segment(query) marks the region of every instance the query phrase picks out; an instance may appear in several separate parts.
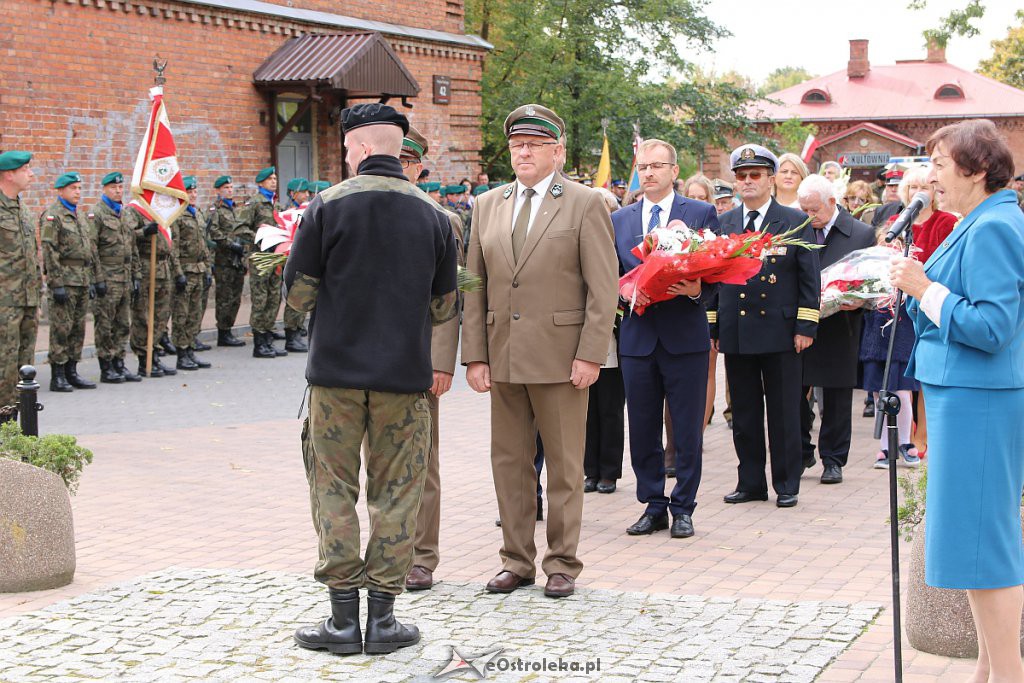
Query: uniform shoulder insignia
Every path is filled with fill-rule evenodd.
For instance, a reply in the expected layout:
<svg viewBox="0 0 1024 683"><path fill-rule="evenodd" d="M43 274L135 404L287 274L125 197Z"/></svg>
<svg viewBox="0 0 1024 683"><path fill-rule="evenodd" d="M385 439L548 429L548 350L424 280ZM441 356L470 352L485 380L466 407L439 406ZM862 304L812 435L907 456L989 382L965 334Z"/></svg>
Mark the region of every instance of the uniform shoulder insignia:
<svg viewBox="0 0 1024 683"><path fill-rule="evenodd" d="M505 190L503 193L503 197L504 199L508 199L510 197L514 190L514 185L510 184Z"/></svg>
<svg viewBox="0 0 1024 683"><path fill-rule="evenodd" d="M551 186L550 193L552 196L557 198L563 194L563 187L560 183L556 183Z"/></svg>

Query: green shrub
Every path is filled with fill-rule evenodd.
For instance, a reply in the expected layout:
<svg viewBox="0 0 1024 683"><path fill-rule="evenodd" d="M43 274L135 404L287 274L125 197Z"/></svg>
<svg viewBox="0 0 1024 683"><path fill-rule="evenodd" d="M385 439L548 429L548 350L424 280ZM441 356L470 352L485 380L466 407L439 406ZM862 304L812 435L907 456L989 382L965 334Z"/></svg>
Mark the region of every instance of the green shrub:
<svg viewBox="0 0 1024 683"><path fill-rule="evenodd" d="M927 476L927 466L922 466L917 474L899 475L898 482L899 486L903 493L903 503L897 507L897 517L901 535L906 541L910 541L916 528L924 519L926 498Z"/></svg>
<svg viewBox="0 0 1024 683"><path fill-rule="evenodd" d="M31 464L59 475L65 483L71 494L75 493L81 473L85 465L92 462L93 454L90 450L78 445L75 437L70 435L56 434L35 437L23 435L17 422L7 422L0 425L0 457L16 460L25 460Z"/></svg>

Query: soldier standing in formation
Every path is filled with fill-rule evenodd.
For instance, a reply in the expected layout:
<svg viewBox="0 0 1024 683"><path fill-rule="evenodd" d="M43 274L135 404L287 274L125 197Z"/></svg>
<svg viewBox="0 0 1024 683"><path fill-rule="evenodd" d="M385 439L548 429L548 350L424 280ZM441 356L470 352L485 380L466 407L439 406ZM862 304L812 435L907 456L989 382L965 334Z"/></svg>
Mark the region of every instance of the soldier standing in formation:
<svg viewBox="0 0 1024 683"><path fill-rule="evenodd" d="M48 289L50 293L49 310L50 319L49 356L52 371L50 391L67 392L77 389L96 389L96 384L81 377L76 370L84 342L85 322L90 300L106 294L106 283L99 280L98 259L89 229L77 213L77 205L81 197L81 178L77 172L69 172L59 176L54 185L58 199L40 215L40 232Z"/></svg>
<svg viewBox="0 0 1024 683"><path fill-rule="evenodd" d="M202 320L202 290L212 282L209 254L206 243L205 229L206 219L197 206L198 189L196 176L187 176L183 179L189 202L188 208L172 223L173 250L185 280L184 287L177 287L173 310L173 342L177 351L177 369L190 371L210 367L210 363L197 358L193 347L194 339L198 334Z"/></svg>
<svg viewBox="0 0 1024 683"><path fill-rule="evenodd" d="M179 266L176 255L165 237L158 234L158 225L150 220L134 207L122 211L122 217L135 236L138 251L140 268L140 290L132 305L132 323L130 339L131 348L139 359L139 375L146 376L148 305L150 278L150 266L151 248L155 240L156 252L154 330L160 331L165 329L170 318L173 299L172 285L178 291L184 291L186 279ZM154 332L151 377L158 377L176 374L176 369L163 365L156 354L157 338Z"/></svg>
<svg viewBox="0 0 1024 683"><path fill-rule="evenodd" d="M304 353L308 352L308 346L301 338L305 328L305 313L297 311L286 303L283 318L285 337L285 351L291 352ZM303 209L307 206L312 195L310 191L310 183L304 178L296 178L288 183L288 195L293 208Z"/></svg>
<svg viewBox="0 0 1024 683"><path fill-rule="evenodd" d="M287 351L275 348L273 342L275 337L273 330L281 302L281 275L274 271L262 276L253 270L250 274L250 285L251 307L250 324L254 340L253 356L259 358L270 358L287 355ZM254 235L261 225L277 225L274 216L278 180L275 167L271 166L263 169L257 174L255 179L259 190L247 200L242 208L239 228L247 231Z"/></svg>
<svg viewBox="0 0 1024 683"><path fill-rule="evenodd" d="M108 291L106 296L95 301L93 310L95 325L95 347L101 370L100 382L107 383L139 382L142 378L124 366L125 347L129 338L131 319L131 301L138 296L141 276L138 253L134 232L122 221L123 173L111 172L102 178L103 195L88 215L92 239L96 246L99 264L100 279L107 283Z"/></svg>
<svg viewBox="0 0 1024 683"><path fill-rule="evenodd" d="M252 247L253 235L239 223L233 196L233 185L231 176L221 175L213 182L217 197L210 211L210 236L216 245L214 253L214 275L216 279L215 299L216 322L218 333L217 346L230 347L244 346L246 342L235 337L232 332L237 316L243 291L245 275L247 271L247 256Z"/></svg>
<svg viewBox="0 0 1024 683"><path fill-rule="evenodd" d="M310 412L303 430L303 452L320 555L314 577L329 587L331 616L317 625L298 629L293 637L301 647L345 653L385 653L420 642L419 630L396 621L393 609L413 562L413 538L426 472L431 424L427 393L432 385L430 328L456 316L456 245L448 214L407 181L398 158L408 126L407 118L388 105L359 104L341 113L347 164L359 174L323 192L307 209L284 271L289 303L299 311L313 311L306 376L310 386ZM355 507L359 492L360 449L367 435L366 496L370 514L370 535L364 558L360 552L359 522ZM383 276L379 269L380 243L389 244L389 259L402 266ZM360 588L369 589L365 639L360 627Z"/></svg>
<svg viewBox="0 0 1024 683"><path fill-rule="evenodd" d="M407 590L424 590L433 587L433 574L439 562L440 497L439 439L439 398L450 389L455 369L459 334L459 317L457 312L452 319L433 328L431 342L431 360L433 368L433 383L427 397L429 401L432 427L430 447L427 458L425 483L416 522L413 563L405 584ZM400 160L405 177L412 183L422 170L422 160L428 151L428 141L411 126L403 139ZM460 217L452 212L447 212L456 243L458 265L464 264Z"/></svg>
<svg viewBox="0 0 1024 683"><path fill-rule="evenodd" d="M20 193L28 188L34 177L30 164L32 154L22 151L8 151L0 154L0 252L4 256L0 265L0 408L15 404L19 366L33 363L38 323L37 314L42 283L38 260L35 233L31 217L19 197Z"/></svg>

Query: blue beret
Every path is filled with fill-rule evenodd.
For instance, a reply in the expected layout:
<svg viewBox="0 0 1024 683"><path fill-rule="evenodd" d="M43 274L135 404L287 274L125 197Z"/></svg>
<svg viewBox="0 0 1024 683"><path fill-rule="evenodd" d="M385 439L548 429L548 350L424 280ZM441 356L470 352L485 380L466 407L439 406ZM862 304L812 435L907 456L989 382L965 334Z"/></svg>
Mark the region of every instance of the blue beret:
<svg viewBox="0 0 1024 683"><path fill-rule="evenodd" d="M4 171L15 170L29 163L32 157L30 152L12 150L6 152L0 153L0 171Z"/></svg>
<svg viewBox="0 0 1024 683"><path fill-rule="evenodd" d="M626 187L627 185L625 181L620 179L614 179L616 180L612 180L611 185L613 187Z"/></svg>
<svg viewBox="0 0 1024 683"><path fill-rule="evenodd" d="M779 163L776 155L766 148L756 144L747 144L733 150L730 156L730 165L732 170L748 167L763 167L770 168L773 173L777 172Z"/></svg>
<svg viewBox="0 0 1024 683"><path fill-rule="evenodd" d="M404 137L409 131L409 122L406 116L388 105L377 103L363 103L344 109L341 113L341 123L343 132L346 133L362 126L387 124L400 127Z"/></svg>
<svg viewBox="0 0 1024 683"><path fill-rule="evenodd" d="M264 181L272 175L276 174L276 166L271 166L263 169L258 172L255 178L255 182L259 183Z"/></svg>
<svg viewBox="0 0 1024 683"><path fill-rule="evenodd" d="M68 172L58 177L54 184L54 189L60 189L72 184L81 182L81 177L79 173L75 172Z"/></svg>
<svg viewBox="0 0 1024 683"><path fill-rule="evenodd" d="M119 172L111 172L104 176L101 181L101 185L104 186L111 184L119 183L123 183L123 174Z"/></svg>

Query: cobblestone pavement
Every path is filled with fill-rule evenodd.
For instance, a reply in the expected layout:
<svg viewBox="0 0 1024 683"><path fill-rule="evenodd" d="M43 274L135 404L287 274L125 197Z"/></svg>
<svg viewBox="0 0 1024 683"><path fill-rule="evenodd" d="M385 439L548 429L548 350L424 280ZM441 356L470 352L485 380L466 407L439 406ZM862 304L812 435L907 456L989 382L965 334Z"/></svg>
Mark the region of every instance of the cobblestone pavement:
<svg viewBox="0 0 1024 683"><path fill-rule="evenodd" d="M396 603L398 616L418 625L425 634L420 644L392 655L342 657L295 647L290 634L296 626L324 618L327 608L325 589L304 576L282 572L171 569L72 599L37 612L0 621L0 679L16 682L51 681L55 678L137 681L345 680L378 681L429 680L451 660L451 646L467 657L501 648L488 679L500 681L771 681L808 682L861 634L879 611L879 605L713 598L583 589L567 600L546 599L538 586L503 597L485 593L478 584L445 582L432 591L406 594ZM566 672L522 672L517 669L557 663L564 660ZM455 679L476 680L471 670L463 670Z"/></svg>

